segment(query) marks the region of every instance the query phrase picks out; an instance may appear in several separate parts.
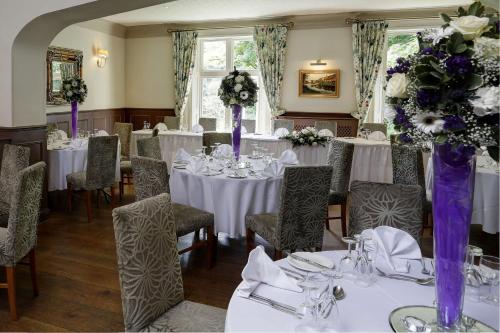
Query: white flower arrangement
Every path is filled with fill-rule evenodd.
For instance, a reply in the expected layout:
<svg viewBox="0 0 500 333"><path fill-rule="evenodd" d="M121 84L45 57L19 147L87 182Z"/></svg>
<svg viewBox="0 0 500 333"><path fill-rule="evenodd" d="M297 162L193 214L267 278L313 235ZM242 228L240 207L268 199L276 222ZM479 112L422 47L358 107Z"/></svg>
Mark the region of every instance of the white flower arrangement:
<svg viewBox="0 0 500 333"><path fill-rule="evenodd" d="M222 80L220 88L218 90L218 95L223 102L224 106L229 107L233 105L239 105L247 107L253 106L257 101L257 94L258 88L257 86L250 76L248 72L239 72L236 69L228 75Z"/></svg>
<svg viewBox="0 0 500 333"><path fill-rule="evenodd" d="M315 146L320 145L325 146L325 144L329 138L325 136L320 135L315 127L306 127L299 131L293 131L289 134L280 138L288 140L295 146L306 145Z"/></svg>
<svg viewBox="0 0 500 333"><path fill-rule="evenodd" d="M87 87L84 81L78 77L74 77L63 81L62 85L62 89L61 91L64 99L68 102L72 102L76 101L76 102L80 103L84 102L88 92Z"/></svg>

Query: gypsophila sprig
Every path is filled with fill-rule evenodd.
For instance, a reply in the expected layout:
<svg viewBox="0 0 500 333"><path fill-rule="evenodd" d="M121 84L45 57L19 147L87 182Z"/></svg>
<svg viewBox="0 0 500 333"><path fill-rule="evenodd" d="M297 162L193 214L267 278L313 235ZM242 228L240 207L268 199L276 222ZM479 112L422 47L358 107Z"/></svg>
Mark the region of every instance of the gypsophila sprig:
<svg viewBox="0 0 500 333"><path fill-rule="evenodd" d="M248 72L239 72L236 68L222 79L221 85L218 91L218 95L226 108L237 104L247 107L253 106L257 101L257 94L258 88Z"/></svg>
<svg viewBox="0 0 500 333"><path fill-rule="evenodd" d="M318 145L325 146L326 142L328 141L329 137L321 135L315 127L307 127L299 131L292 131L292 133L285 136L281 137L281 139L285 139L290 141L294 147L304 145L314 146Z"/></svg>
<svg viewBox="0 0 500 333"><path fill-rule="evenodd" d="M87 86L83 80L77 77L73 77L75 78L70 78L63 81L62 86L62 91L63 97L67 102L71 102L75 101L79 103L84 102L88 92Z"/></svg>

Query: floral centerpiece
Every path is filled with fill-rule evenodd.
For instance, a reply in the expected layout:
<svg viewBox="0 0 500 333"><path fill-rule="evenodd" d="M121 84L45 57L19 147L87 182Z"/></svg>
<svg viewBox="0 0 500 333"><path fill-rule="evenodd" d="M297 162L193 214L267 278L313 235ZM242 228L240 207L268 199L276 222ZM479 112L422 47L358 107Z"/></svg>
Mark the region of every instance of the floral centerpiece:
<svg viewBox="0 0 500 333"><path fill-rule="evenodd" d="M498 161L499 141L499 31L498 17L485 16L485 7L479 2L474 2L468 9L458 8L458 17L453 19L447 15L440 14L445 23L441 28L417 33L421 51L404 59L398 59L396 66L387 70L386 100L392 107L390 114L396 129L400 131L399 143L433 147L433 192L434 250L436 278L437 322L443 329L459 329L462 309L464 286L463 267L471 217L474 184L476 147L486 146L490 155Z"/></svg>
<svg viewBox="0 0 500 333"><path fill-rule="evenodd" d="M232 126L233 130L232 134L233 150L236 160L239 160L240 151L241 131L242 107L253 107L257 101L257 94L258 88L248 72L240 72L234 68L235 69L226 76L225 76L218 91L218 95L222 101L225 107L230 107L232 110Z"/></svg>
<svg viewBox="0 0 500 333"><path fill-rule="evenodd" d="M328 140L329 137L320 134L315 127L307 127L299 131L292 131L292 133L285 136L281 137L281 139L285 139L290 141L293 145L293 147L298 146L305 145L314 146L318 145L325 146L325 144Z"/></svg>
<svg viewBox="0 0 500 333"><path fill-rule="evenodd" d="M63 97L66 101L71 103L72 127L72 138L75 139L77 138L78 105L78 103L84 102L88 92L88 90L84 80L78 77L75 77L64 80L62 84L62 91Z"/></svg>

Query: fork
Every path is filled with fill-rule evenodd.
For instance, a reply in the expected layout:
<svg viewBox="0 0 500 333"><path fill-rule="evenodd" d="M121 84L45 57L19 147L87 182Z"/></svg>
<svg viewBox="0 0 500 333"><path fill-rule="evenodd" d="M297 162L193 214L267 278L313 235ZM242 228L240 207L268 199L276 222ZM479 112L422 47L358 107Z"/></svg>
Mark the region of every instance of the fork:
<svg viewBox="0 0 500 333"><path fill-rule="evenodd" d="M434 278L427 278L423 279L401 274L388 274L384 272L378 268L376 268L377 271L380 276L393 279L407 281L414 282L421 285L428 285L434 282Z"/></svg>

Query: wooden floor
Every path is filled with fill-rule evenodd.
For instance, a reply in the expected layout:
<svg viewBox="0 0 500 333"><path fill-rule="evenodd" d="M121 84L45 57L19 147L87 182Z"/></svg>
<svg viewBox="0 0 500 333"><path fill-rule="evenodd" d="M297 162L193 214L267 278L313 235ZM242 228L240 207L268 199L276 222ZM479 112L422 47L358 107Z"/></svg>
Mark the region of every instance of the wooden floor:
<svg viewBox="0 0 500 333"><path fill-rule="evenodd" d="M106 204L95 210L93 223L87 224L83 200L75 200L74 210L71 215L60 209L51 213L49 220L42 223L39 227L37 254L38 275L40 294L36 299L32 297L28 267L17 266L17 299L20 318L17 322L10 321L6 291L0 289L0 331L124 331L123 322L111 212ZM183 272L185 299L226 308L234 290L241 280L240 275L246 262L245 243L243 238L231 239L223 235L219 235L218 253L216 266L211 270L206 270L205 249L199 249L191 253L184 254L181 258ZM480 246L488 253L498 255L498 235L492 236L481 233L480 228L474 227L471 234L471 242ZM339 237L340 231L339 223L331 222L332 232L325 232L324 250L345 248ZM432 237L426 236L423 241L423 251L426 256L432 254ZM191 242L192 234L181 238L180 247ZM123 204L133 201L133 195L129 193L124 199ZM0 269L0 281L5 281L5 272ZM60 200L56 200L62 208L64 202L63 195Z"/></svg>

